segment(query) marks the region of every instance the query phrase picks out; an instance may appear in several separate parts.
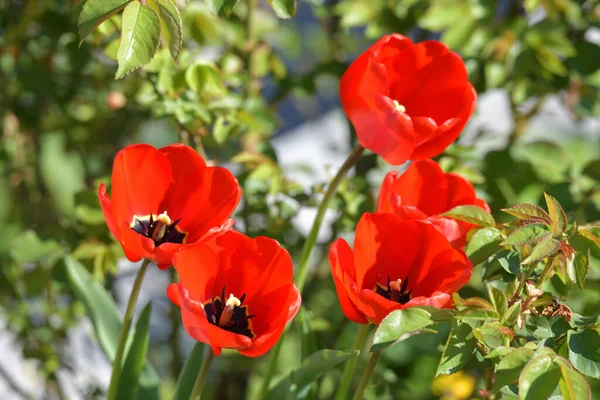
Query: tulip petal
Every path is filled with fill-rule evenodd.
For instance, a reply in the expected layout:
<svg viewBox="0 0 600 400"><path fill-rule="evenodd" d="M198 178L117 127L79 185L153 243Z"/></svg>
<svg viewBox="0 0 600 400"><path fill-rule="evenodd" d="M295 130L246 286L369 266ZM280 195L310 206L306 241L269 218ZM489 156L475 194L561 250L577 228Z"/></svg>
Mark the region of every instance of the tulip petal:
<svg viewBox="0 0 600 400"><path fill-rule="evenodd" d="M181 284L186 288L191 298L202 303L206 301L211 300L213 296L220 295L221 290L213 291L215 281L219 271L220 261L218 255L208 243L199 242L191 245L183 246L177 251L173 257L173 264L179 275Z"/></svg>
<svg viewBox="0 0 600 400"><path fill-rule="evenodd" d="M113 212L113 208L112 203L106 192L106 187L102 182L99 187L98 194L99 199L102 211L107 225L110 231L114 237L118 242L121 242L119 232L117 228L117 224Z"/></svg>

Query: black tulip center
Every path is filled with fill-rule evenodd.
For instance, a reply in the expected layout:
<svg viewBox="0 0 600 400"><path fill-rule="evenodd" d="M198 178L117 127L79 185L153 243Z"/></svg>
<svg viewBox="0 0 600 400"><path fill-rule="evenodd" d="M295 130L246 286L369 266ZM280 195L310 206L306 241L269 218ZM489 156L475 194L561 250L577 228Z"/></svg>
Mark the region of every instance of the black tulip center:
<svg viewBox="0 0 600 400"><path fill-rule="evenodd" d="M142 217L134 216L133 223L129 226L136 232L144 236L153 240L156 247L157 247L164 243L172 243L183 244L187 235L187 233L180 231L177 225L180 221L180 219L173 221L172 222L166 212L158 215L151 215Z"/></svg>
<svg viewBox="0 0 600 400"><path fill-rule="evenodd" d="M408 276L403 280L399 279L392 282L388 275L388 282L386 287L378 283L375 289L375 292L380 295L387 299L401 304L405 304L411 300L412 288L408 290Z"/></svg>
<svg viewBox="0 0 600 400"><path fill-rule="evenodd" d="M238 300L232 293L226 300L226 289L224 285L221 296L216 296L210 301L204 304L204 310L209 322L221 328L234 333L244 335L250 338L254 338L254 334L252 330L250 319L256 315L248 315L248 307L243 305L246 296L245 292Z"/></svg>

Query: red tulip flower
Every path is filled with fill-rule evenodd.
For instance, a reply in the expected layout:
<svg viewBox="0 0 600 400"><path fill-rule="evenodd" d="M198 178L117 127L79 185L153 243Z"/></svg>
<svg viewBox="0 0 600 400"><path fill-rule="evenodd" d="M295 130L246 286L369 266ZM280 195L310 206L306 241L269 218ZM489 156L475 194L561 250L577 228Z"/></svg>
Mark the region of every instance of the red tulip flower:
<svg viewBox="0 0 600 400"><path fill-rule="evenodd" d="M419 220L403 220L394 214L386 213L365 213L357 225L353 251L345 240L339 238L330 246L329 259L338 297L343 311L347 318L362 325L372 322L378 325L391 311L416 306L430 306L438 308L452 307L451 295L468 282L473 266L463 251L453 248L444 235L431 222Z"/></svg>
<svg viewBox="0 0 600 400"><path fill-rule="evenodd" d="M456 174L443 172L440 166L432 160L414 161L403 174L393 171L387 174L380 188L377 211L382 212L394 213L403 219L426 219L435 224L443 232L454 247L462 249L465 245L468 231L475 227L475 225L450 218L440 217L439 215L459 205L475 205L489 212L489 207L484 200L477 198L474 188L468 180Z"/></svg>
<svg viewBox="0 0 600 400"><path fill-rule="evenodd" d="M229 231L210 240L183 247L174 256L174 266L179 275L180 283L171 284L167 291L169 297L181 310L184 327L191 337L212 347L214 353L217 357L224 348L237 350L245 356L254 357L265 354L279 339L287 323L295 316L301 305L301 295L292 281L293 268L290 256L275 240L265 237L250 238L236 231Z"/></svg>
<svg viewBox="0 0 600 400"><path fill-rule="evenodd" d="M461 58L438 41L426 41L416 44L399 33L382 37L353 62L342 77L340 84L340 97L345 112L355 127L358 140L362 146L375 152L390 164L399 165L409 160L420 160L430 158L440 154L456 139L475 110L476 92L468 80L466 68Z"/></svg>
<svg viewBox="0 0 600 400"><path fill-rule="evenodd" d="M114 236L121 245L128 260L135 262L143 258L155 261L161 269L168 268L174 253L184 244L193 243L221 228L228 229L231 225L229 218L239 202L241 190L236 179L227 169L220 167L207 167L202 158L190 147L178 144L157 149L149 145L140 144L129 146L119 152L114 159L112 179L112 200L107 196L105 184L100 185L98 194L107 225Z"/></svg>

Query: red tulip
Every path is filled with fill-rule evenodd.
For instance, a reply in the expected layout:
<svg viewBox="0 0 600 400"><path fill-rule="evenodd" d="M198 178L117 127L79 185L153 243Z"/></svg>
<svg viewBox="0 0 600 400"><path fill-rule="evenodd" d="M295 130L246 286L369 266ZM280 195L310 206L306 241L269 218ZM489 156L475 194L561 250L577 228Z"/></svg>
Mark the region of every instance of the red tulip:
<svg viewBox="0 0 600 400"><path fill-rule="evenodd" d="M363 324L371 322L379 324L391 311L416 306L430 306L438 308L452 307L451 295L468 282L473 266L463 251L453 248L443 234L432 224L426 221L414 220L405 221L391 213L365 213L357 225L353 251L345 240L339 238L330 246L329 259L338 297L346 317L355 322Z"/></svg>
<svg viewBox="0 0 600 400"><path fill-rule="evenodd" d="M403 174L393 170L387 174L380 188L377 211L382 212L394 213L404 219L426 219L438 226L455 248L464 248L468 231L475 227L475 225L449 218L441 217L439 215L459 205L476 205L489 212L489 207L485 201L476 197L475 191L470 182L457 174L449 173L444 173L438 164L431 160L414 161Z"/></svg>
<svg viewBox="0 0 600 400"><path fill-rule="evenodd" d="M221 353L222 348L235 349L245 356L254 357L265 354L279 339L287 323L295 316L301 304L300 293L292 282L293 268L290 256L275 240L265 237L249 238L235 231L230 231L211 240L183 247L174 255L174 266L179 275L180 283L171 284L167 291L169 298L180 307L184 326L189 335L196 340L210 345L217 356Z"/></svg>
<svg viewBox="0 0 600 400"><path fill-rule="evenodd" d="M126 147L117 154L114 161L112 179L112 200L107 196L105 184L100 185L98 194L107 225L114 236L121 245L127 258L134 263L143 258L154 260L162 270L169 266L174 253L181 245L193 243L217 230L230 228L232 221L228 220L239 202L241 191L236 179L227 169L220 167L207 167L202 158L190 147L177 144L157 149L149 145L141 144Z"/></svg>
<svg viewBox="0 0 600 400"><path fill-rule="evenodd" d="M416 44L399 33L382 37L353 62L342 77L340 84L340 97L345 112L355 127L359 144L379 155L390 164L399 165L409 160L420 160L430 158L440 154L456 139L475 110L476 92L468 80L467 72L462 59L438 41L426 41Z"/></svg>

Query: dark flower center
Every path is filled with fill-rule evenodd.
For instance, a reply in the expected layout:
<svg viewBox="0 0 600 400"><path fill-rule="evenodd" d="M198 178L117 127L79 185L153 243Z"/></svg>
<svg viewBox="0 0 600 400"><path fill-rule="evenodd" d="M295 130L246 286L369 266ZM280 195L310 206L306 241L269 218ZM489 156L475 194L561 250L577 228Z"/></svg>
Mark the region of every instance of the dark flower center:
<svg viewBox="0 0 600 400"><path fill-rule="evenodd" d="M408 283L408 276L403 281L400 279L391 282L389 275L387 287L377 283L376 288L373 290L378 294L389 300L402 304L405 304L411 300L412 288L407 291Z"/></svg>
<svg viewBox="0 0 600 400"><path fill-rule="evenodd" d="M204 304L204 310L209 322L221 328L234 333L244 335L250 338L254 338L254 334L252 330L250 319L256 315L248 315L247 306L242 306L246 296L245 292L238 300L232 293L224 303L226 293L226 289L224 285L221 297L216 296L211 300Z"/></svg>
<svg viewBox="0 0 600 400"><path fill-rule="evenodd" d="M164 213L157 215L153 214L141 217L135 215L130 226L134 231L148 238L152 239L157 247L164 243L172 243L183 244L187 235L187 233L180 231L177 225L181 220L171 221L166 211Z"/></svg>

